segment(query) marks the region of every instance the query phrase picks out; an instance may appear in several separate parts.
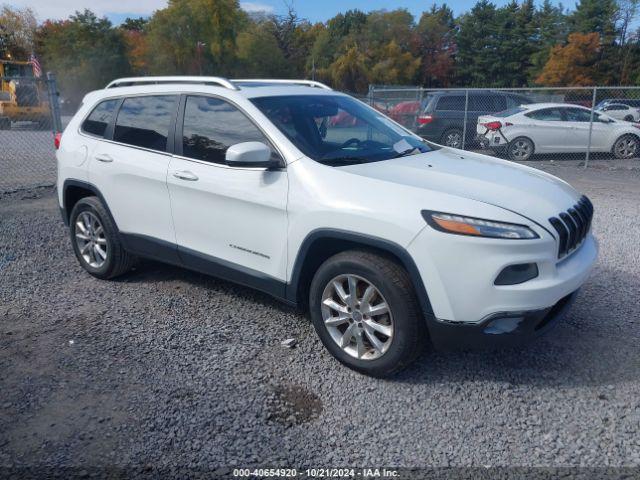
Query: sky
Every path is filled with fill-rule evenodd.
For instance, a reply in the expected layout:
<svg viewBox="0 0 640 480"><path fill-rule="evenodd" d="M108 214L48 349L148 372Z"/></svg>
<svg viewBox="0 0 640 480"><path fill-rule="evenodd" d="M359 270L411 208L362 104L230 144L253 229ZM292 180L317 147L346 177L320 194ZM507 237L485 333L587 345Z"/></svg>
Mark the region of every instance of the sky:
<svg viewBox="0 0 640 480"><path fill-rule="evenodd" d="M88 7L100 16L107 16L113 23L118 24L128 17L149 16L153 11L166 6L167 0L16 0L0 0L0 4L5 3L19 8L29 7L35 12L39 20L66 18L77 10L83 10ZM423 10L427 10L434 2L429 0L292 0L293 7L301 18L306 18L312 22L325 21L338 13L351 9L359 9L365 11L384 9L407 8L417 19ZM248 1L240 0L242 8L249 12L260 12L282 14L286 12L286 0L256 0ZM469 10L477 0L451 0L446 2L453 10L456 15ZM510 0L492 0L496 5L505 5ZM568 1L564 4L573 7L575 2ZM542 0L537 0L536 3L542 3Z"/></svg>

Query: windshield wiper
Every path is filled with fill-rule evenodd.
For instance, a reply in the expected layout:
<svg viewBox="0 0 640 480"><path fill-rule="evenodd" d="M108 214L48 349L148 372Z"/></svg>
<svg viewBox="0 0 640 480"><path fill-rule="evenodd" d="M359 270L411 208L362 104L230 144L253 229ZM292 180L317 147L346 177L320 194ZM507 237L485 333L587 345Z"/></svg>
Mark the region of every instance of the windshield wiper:
<svg viewBox="0 0 640 480"><path fill-rule="evenodd" d="M413 147L411 148L398 153L393 157L391 158L398 158L411 155L420 153L424 153L417 147ZM419 151L415 153L414 153L417 149Z"/></svg>
<svg viewBox="0 0 640 480"><path fill-rule="evenodd" d="M371 160L365 158L359 157L336 157L338 158L324 159L320 160L321 163L326 164L344 165L361 163L365 163Z"/></svg>

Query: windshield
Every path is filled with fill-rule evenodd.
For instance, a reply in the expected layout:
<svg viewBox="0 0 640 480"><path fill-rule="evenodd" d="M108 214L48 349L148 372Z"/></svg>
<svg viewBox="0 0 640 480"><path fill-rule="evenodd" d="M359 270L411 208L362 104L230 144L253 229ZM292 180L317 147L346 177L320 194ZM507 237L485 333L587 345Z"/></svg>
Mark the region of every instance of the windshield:
<svg viewBox="0 0 640 480"><path fill-rule="evenodd" d="M33 77L33 70L30 64L29 64L4 63L4 76L9 77L15 78L20 77Z"/></svg>
<svg viewBox="0 0 640 480"><path fill-rule="evenodd" d="M313 95L290 95L253 98L252 101L291 142L308 157L321 163L332 165L373 162L431 151L435 148L406 131L378 112L347 96Z"/></svg>

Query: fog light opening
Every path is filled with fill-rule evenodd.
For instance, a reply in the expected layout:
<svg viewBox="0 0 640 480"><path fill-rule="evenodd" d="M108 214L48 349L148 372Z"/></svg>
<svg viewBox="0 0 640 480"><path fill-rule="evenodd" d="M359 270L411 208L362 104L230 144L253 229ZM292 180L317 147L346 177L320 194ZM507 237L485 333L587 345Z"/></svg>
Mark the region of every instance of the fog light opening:
<svg viewBox="0 0 640 480"><path fill-rule="evenodd" d="M508 333L513 332L524 319L521 315L516 317L510 317L498 318L490 322L484 329L484 333L489 334L495 335Z"/></svg>
<svg viewBox="0 0 640 480"><path fill-rule="evenodd" d="M523 283L537 277L539 273L538 268L536 263L528 263L524 264L516 264L505 267L496 278L494 282L495 285L514 285Z"/></svg>

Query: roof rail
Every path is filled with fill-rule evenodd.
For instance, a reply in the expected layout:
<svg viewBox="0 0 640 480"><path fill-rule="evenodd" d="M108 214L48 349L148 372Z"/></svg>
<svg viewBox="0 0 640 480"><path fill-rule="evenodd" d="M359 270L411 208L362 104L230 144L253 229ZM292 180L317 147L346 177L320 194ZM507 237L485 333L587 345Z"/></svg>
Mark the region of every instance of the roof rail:
<svg viewBox="0 0 640 480"><path fill-rule="evenodd" d="M308 80L284 79L233 79L232 82L237 83L254 83L277 84L302 85L319 88L327 90L333 90L330 87L320 82L312 80Z"/></svg>
<svg viewBox="0 0 640 480"><path fill-rule="evenodd" d="M220 86L233 90L238 90L238 87L225 78L219 77L195 76L150 76L148 77L133 77L121 78L114 80L108 84L105 88L110 88L130 86L156 84L200 84Z"/></svg>

